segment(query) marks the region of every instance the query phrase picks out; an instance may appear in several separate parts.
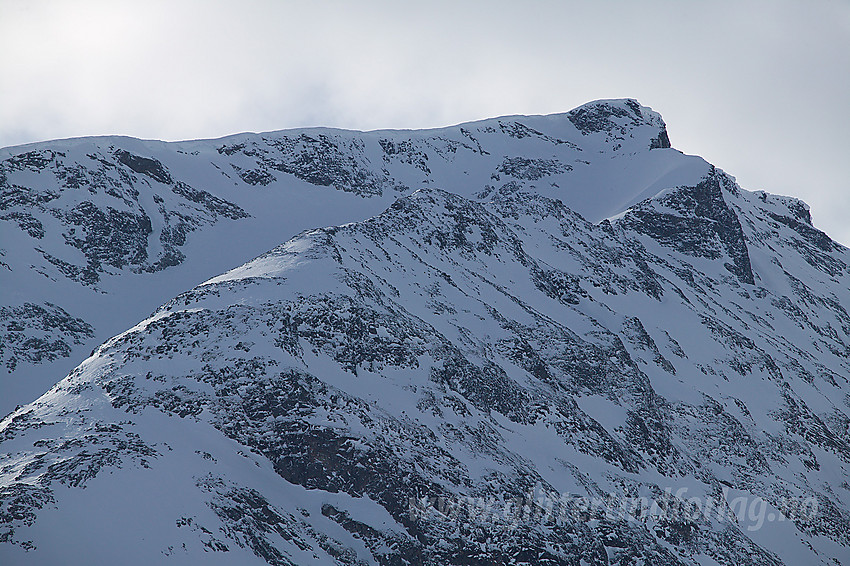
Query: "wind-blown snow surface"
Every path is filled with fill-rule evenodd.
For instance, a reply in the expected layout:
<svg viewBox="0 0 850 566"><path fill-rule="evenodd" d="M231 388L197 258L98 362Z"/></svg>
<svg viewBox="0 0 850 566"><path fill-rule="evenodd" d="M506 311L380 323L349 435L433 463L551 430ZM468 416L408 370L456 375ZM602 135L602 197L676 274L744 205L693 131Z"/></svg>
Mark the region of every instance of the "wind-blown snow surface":
<svg viewBox="0 0 850 566"><path fill-rule="evenodd" d="M107 191L83 198L85 188L26 189L25 175L61 180L62 165L5 167L4 214L27 234L4 258L21 302L51 301L73 318L88 319L61 299L68 288L95 304L116 304L138 289L149 300L194 276L207 281L167 302L141 323L107 341L40 399L11 413L0 424L0 561L4 563L123 563L418 564L841 564L850 560L850 384L850 253L811 225L807 207L797 200L741 190L723 171L669 148L661 117L631 101L600 101L559 116L503 118L431 132L289 132L174 145L110 140L60 142L25 154L67 159L91 150L118 161L105 174L126 175L134 214L151 218L146 243L111 255L78 234L95 228L67 219L87 199L101 212L112 206ZM255 244L233 238L271 230L277 235L312 219L318 226L348 214L349 224L307 231L247 263L217 276L203 262L228 260ZM598 505L582 512L544 515L532 500L546 494L570 494L597 502L645 501L649 510L622 514ZM38 287L18 271L38 258L52 286ZM320 195L332 210L286 204L306 193ZM681 502L716 504L711 513L684 512ZM61 250L80 254L74 270L55 260ZM177 220L187 218L184 244L171 241ZM443 506L443 502L481 502L475 509ZM507 512L519 499L529 506L525 513ZM747 506L742 517L733 507L736 497ZM108 325L108 313L89 324Z"/></svg>

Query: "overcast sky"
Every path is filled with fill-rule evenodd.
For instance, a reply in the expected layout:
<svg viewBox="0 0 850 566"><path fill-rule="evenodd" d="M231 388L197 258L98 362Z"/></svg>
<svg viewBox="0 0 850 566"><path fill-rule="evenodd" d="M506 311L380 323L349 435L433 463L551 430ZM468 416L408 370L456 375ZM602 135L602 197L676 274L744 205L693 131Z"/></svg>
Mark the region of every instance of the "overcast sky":
<svg viewBox="0 0 850 566"><path fill-rule="evenodd" d="M289 2L266 0L149 0L134 2L115 0L0 0L0 147L61 137L112 134L171 140L221 136L232 133L318 125L360 129L433 127L500 115L560 113L593 99L633 97L664 115L673 147L701 156L735 176L744 188L798 196L810 203L815 223L845 245L850 240L850 0L568 1Z"/></svg>

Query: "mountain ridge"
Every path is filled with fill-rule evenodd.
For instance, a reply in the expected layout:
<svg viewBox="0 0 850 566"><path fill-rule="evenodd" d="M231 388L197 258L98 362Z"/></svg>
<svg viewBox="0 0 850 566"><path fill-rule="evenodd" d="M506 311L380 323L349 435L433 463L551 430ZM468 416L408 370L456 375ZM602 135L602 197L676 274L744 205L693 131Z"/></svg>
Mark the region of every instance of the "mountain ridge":
<svg viewBox="0 0 850 566"><path fill-rule="evenodd" d="M337 134L341 133L360 134L408 134L413 133L425 135L435 133L443 133L464 127L478 126L490 122L505 120L563 118L569 119L569 115L578 112L593 113L591 109L598 107L612 107L611 115L621 114L622 106L629 108L639 117L643 117L647 125L659 125L666 131L666 124L659 113L631 98L594 99L569 111L546 114L513 114L467 121L449 125L420 128L382 128L363 130L330 126L318 126L296 127L255 132L251 131L239 132L208 138L169 140L171 141L117 134L106 134L79 136L49 140L29 142L1 147L0 152L7 152L11 155L19 149L34 149L47 143L56 145L87 140L95 141L124 140L136 142L173 145L215 142L238 141L245 137L266 137L296 133L326 133ZM658 133L659 145L667 131Z"/></svg>
<svg viewBox="0 0 850 566"><path fill-rule="evenodd" d="M309 230L164 302L151 317L110 339L38 401L14 411L0 423L0 556L47 563L80 545L86 558L150 561L239 561L275 564L509 564L703 564L839 563L848 557L848 512L850 329L850 252L811 226L806 207L795 199L743 191L728 174L652 144L656 130L619 170L663 178L668 167L654 154L684 160L679 173L691 182L671 185L613 215L588 220L539 181L557 177L569 190L602 190L571 170L556 172L525 148L493 156L463 194L431 185L398 194L374 216L337 226ZM610 173L622 132L618 126L597 136L603 178L615 179L638 195L652 183ZM358 180L356 166L332 152L330 170L309 166L300 175L331 171L344 181ZM566 146L508 129L492 133L507 144L535 138L549 148ZM618 502L641 500L658 513L616 512ZM407 146L404 165L424 174L415 147ZM545 515L547 502L567 503L566 513ZM298 144L280 160L284 169L301 154ZM691 511L709 501L725 515ZM135 484L147 486L141 494L113 495ZM470 151L454 172L464 180L470 157ZM746 503L743 516L733 508L738 495ZM816 505L816 512L801 513L800 502ZM506 511L517 500L527 514ZM396 157L397 139L383 152ZM98 528L78 523L89 514ZM576 508L582 497L596 506Z"/></svg>
<svg viewBox="0 0 850 566"><path fill-rule="evenodd" d="M324 129L302 129L188 142L149 142L123 137L82 138L3 149L7 156L0 161L0 221L4 230L0 274L4 295L5 343L15 345L0 352L8 376L4 379L8 393L0 404L0 414L36 396L104 340L144 317L169 297L269 249L303 229L364 219L388 207L395 198L420 186L438 185L461 194L484 189L502 176L520 185L564 182L604 187L615 200L622 173L606 179L606 168L589 165L595 158L626 151L610 149L631 140L632 149L645 147L665 129L660 116L630 100L597 102L600 109L613 105L624 118L613 115L612 133L584 134L563 113L552 117L498 118L428 131L358 133ZM630 166L644 194L669 177L668 169L683 169L678 159L659 157ZM459 150L474 168L458 177L452 164ZM646 123L625 135L618 120L633 124L643 112ZM578 197L571 204L578 210L582 202L604 204L607 199ZM507 150L505 139L524 148L521 156ZM625 196L617 209L641 196ZM26 328L17 330L11 319L23 320ZM119 298L119 294L134 295L132 304ZM587 152L587 159L569 164ZM598 216L610 211L590 210Z"/></svg>

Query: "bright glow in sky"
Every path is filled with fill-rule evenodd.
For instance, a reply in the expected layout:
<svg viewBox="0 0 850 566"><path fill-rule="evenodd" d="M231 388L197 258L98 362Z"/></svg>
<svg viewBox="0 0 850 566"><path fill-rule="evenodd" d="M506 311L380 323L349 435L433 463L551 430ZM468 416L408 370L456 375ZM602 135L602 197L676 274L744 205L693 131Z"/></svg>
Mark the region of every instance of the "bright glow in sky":
<svg viewBox="0 0 850 566"><path fill-rule="evenodd" d="M798 196L810 203L815 223L845 245L850 239L850 0L677 0L557 2L439 1L420 2L372 1L361 2L233 0L0 0L0 147L61 137L112 134L171 140L216 137L232 133L320 125L360 129L433 127L500 115L560 113L596 98L634 97L664 115L674 148L700 155L736 177L744 188Z"/></svg>

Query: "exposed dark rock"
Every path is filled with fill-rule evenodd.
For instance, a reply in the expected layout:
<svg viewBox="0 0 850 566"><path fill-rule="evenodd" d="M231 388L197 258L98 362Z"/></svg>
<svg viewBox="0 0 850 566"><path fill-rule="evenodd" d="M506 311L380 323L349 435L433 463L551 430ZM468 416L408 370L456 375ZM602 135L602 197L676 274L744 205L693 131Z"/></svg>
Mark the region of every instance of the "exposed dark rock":
<svg viewBox="0 0 850 566"><path fill-rule="evenodd" d="M537 159L531 159L519 157L506 157L503 161L498 170L499 172L518 179L533 180L538 180L546 176L561 173L572 170L572 166L561 163L555 160Z"/></svg>
<svg viewBox="0 0 850 566"><path fill-rule="evenodd" d="M734 211L728 207L723 196L722 175L713 170L704 181L693 187L680 188L657 201L648 201L631 208L623 222L631 229L649 236L661 243L687 255L717 259L726 256L732 261L726 264L726 269L737 276L742 283L755 284L745 237L740 223Z"/></svg>
<svg viewBox="0 0 850 566"><path fill-rule="evenodd" d="M156 159L141 157L119 149L115 153L119 163L125 165L136 173L143 174L163 184L170 184L174 181L171 176L160 162Z"/></svg>
<svg viewBox="0 0 850 566"><path fill-rule="evenodd" d="M81 318L74 317L58 306L48 303L41 305L26 303L18 307L6 306L0 307L0 358L9 372L13 371L21 359L30 363L54 360L59 357L69 357L72 344L82 344L84 339L93 337L93 327Z"/></svg>

